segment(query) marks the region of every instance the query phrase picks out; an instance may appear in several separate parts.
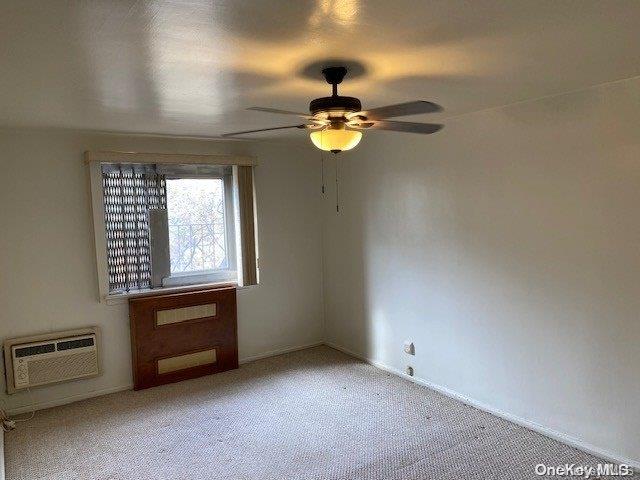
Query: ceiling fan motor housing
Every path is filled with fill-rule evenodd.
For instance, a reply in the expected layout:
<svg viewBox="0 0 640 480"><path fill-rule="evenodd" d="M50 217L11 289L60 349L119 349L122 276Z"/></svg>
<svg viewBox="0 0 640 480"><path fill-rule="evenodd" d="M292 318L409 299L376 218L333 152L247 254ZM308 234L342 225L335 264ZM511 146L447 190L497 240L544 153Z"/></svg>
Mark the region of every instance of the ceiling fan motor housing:
<svg viewBox="0 0 640 480"><path fill-rule="evenodd" d="M332 85L333 94L329 97L323 97L312 100L309 107L311 114L314 116L321 113L327 113L327 117L342 117L347 113L361 111L361 103L359 99L354 97L341 96L337 94L337 85L341 83L347 73L347 68L343 66L330 66L323 69L322 72L327 82Z"/></svg>
<svg viewBox="0 0 640 480"><path fill-rule="evenodd" d="M344 112L344 113L361 111L361 103L359 99L354 97L340 96L335 96L318 98L311 101L309 108L312 115L323 112Z"/></svg>

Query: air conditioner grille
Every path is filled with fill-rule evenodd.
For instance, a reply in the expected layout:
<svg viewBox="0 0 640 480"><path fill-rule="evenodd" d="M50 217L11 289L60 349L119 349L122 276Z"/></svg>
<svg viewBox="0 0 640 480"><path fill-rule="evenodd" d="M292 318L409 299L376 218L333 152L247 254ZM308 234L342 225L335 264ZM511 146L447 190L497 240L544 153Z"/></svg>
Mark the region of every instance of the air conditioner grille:
<svg viewBox="0 0 640 480"><path fill-rule="evenodd" d="M98 374L97 363L97 352L95 350L66 355L61 357L29 361L28 368L29 383L32 385L37 385Z"/></svg>
<svg viewBox="0 0 640 480"><path fill-rule="evenodd" d="M18 358L35 355L38 354L54 352L56 350L55 343L49 343L51 344L38 345L19 348L15 348L15 356Z"/></svg>
<svg viewBox="0 0 640 480"><path fill-rule="evenodd" d="M62 341L57 343L57 350L60 351L79 348L93 346L94 344L94 340L91 336L90 338L85 338L77 340Z"/></svg>

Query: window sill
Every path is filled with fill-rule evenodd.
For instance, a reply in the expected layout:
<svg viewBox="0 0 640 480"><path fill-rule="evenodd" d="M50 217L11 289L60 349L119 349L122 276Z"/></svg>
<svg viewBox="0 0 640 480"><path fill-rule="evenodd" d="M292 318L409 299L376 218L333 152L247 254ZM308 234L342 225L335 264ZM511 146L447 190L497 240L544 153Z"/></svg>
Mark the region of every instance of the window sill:
<svg viewBox="0 0 640 480"><path fill-rule="evenodd" d="M199 285L214 284L236 284L237 272L234 270L208 270L210 271L193 272L174 274L163 279L163 288L171 288L175 287Z"/></svg>
<svg viewBox="0 0 640 480"><path fill-rule="evenodd" d="M238 290L252 289L259 285L243 286L239 286L234 282L213 282L209 283L195 284L190 285L154 288L155 289L144 289L133 291L106 295L101 302L110 305L114 305L127 303L130 298L134 298L175 293L195 291L204 290L213 288L230 287L234 287Z"/></svg>

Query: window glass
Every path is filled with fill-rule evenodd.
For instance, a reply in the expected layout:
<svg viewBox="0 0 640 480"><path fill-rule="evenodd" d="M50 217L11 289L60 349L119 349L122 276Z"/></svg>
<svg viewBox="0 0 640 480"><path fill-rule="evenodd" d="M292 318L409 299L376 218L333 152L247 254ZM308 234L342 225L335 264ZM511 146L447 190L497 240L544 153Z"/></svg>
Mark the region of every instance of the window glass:
<svg viewBox="0 0 640 480"><path fill-rule="evenodd" d="M224 180L217 178L206 179L167 179L166 188L171 274L183 274L191 272L203 272L228 268L227 241L225 218Z"/></svg>

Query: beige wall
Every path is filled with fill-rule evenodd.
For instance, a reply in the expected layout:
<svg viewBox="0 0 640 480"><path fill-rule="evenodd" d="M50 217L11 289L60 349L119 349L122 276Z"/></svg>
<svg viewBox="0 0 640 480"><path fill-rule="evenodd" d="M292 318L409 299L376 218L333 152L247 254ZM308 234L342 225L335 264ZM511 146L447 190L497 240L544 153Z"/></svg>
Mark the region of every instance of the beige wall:
<svg viewBox="0 0 640 480"><path fill-rule="evenodd" d="M114 149L132 151L194 153L231 153L256 155L260 163L256 170L261 285L238 292L239 349L241 359L277 350L321 341L322 326L321 279L321 231L317 157L310 157L308 149L287 145L230 142L226 143L128 136L101 135L57 130L18 130L0 129L0 306L0 338L5 338L91 325L99 325L103 333L104 374L97 378L33 390L33 400L40 405L126 387L131 384L129 327L127 305L110 306L98 303L88 187L85 167L81 160L83 151L89 149ZM23 393L4 398L5 406L12 408L28 405L32 398Z"/></svg>
<svg viewBox="0 0 640 480"><path fill-rule="evenodd" d="M452 118L441 133L423 138L385 132L366 134L357 150L339 157L341 212L336 216L332 190L325 201L324 250L324 285L326 336L329 341L403 372L407 364L413 365L416 376L489 407L567 435L602 452L640 462L640 212L640 79L570 94ZM417 354L412 359L401 351L404 339L414 340Z"/></svg>

